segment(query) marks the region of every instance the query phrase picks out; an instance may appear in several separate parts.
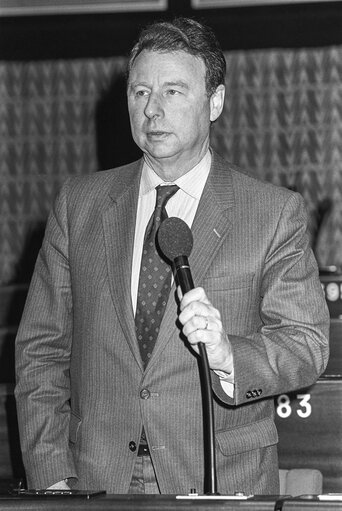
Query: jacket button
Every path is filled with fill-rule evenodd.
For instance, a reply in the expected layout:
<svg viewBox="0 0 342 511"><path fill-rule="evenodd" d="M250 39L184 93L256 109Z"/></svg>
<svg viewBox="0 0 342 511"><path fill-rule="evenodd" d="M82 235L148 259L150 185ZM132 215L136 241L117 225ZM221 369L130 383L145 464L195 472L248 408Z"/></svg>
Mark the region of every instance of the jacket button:
<svg viewBox="0 0 342 511"><path fill-rule="evenodd" d="M130 441L129 444L129 448L131 452L135 452L137 448L137 446L135 442L134 441Z"/></svg>
<svg viewBox="0 0 342 511"><path fill-rule="evenodd" d="M140 395L141 399L147 400L148 398L149 400L150 395L150 391L147 389L143 389L142 391L141 389Z"/></svg>

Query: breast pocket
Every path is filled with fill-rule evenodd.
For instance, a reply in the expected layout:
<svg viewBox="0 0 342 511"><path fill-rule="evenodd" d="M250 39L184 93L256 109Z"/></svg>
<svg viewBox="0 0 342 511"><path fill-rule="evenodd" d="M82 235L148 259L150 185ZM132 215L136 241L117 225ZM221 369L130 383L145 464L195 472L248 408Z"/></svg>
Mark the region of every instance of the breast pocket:
<svg viewBox="0 0 342 511"><path fill-rule="evenodd" d="M255 280L255 274L251 273L242 275L226 275L218 277L212 277L204 279L203 286L211 302L220 312L224 327L228 334L241 335L246 335L253 332L260 321L259 312L259 303L260 301L256 287Z"/></svg>

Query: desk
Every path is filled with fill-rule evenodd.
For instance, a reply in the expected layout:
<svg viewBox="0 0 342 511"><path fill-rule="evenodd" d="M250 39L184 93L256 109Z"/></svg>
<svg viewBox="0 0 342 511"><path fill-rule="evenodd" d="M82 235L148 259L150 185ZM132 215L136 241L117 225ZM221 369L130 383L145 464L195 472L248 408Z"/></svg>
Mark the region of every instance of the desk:
<svg viewBox="0 0 342 511"><path fill-rule="evenodd" d="M342 501L321 501L316 497L312 497L310 498L297 498L289 499L283 502L280 507L281 511L333 511L342 510Z"/></svg>
<svg viewBox="0 0 342 511"><path fill-rule="evenodd" d="M262 496L253 498L246 501L213 500L178 500L175 495L108 495L95 497L88 500L75 497L44 498L30 497L19 499L15 497L0 495L0 511L79 511L87 510L88 511L137 511L141 510L146 511L169 511L173 510L182 511L222 511L226 510L233 511L275 511L276 502L279 500L279 496Z"/></svg>
<svg viewBox="0 0 342 511"><path fill-rule="evenodd" d="M112 495L98 496L88 500L74 497L52 498L42 498L33 497L19 499L14 497L0 495L0 511L128 511L216 511L323 511L333 511L342 509L342 502L323 502L318 500L316 496L301 498L296 498L273 496L257 496L247 500L237 501L227 500L178 500L175 495Z"/></svg>

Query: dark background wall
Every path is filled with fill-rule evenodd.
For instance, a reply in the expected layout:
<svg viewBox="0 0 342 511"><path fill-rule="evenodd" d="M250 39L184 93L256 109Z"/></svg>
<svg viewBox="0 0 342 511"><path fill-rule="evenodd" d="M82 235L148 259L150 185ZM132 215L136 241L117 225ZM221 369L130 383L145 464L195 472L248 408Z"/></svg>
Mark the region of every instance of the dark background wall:
<svg viewBox="0 0 342 511"><path fill-rule="evenodd" d="M0 18L0 60L70 59L74 58L108 57L126 55L142 27L154 19L169 19L179 15L193 16L208 23L213 28L225 50L244 50L260 48L297 48L335 45L342 43L342 7L339 1L306 2L294 1L282 4L275 1L274 5L247 6L226 8L198 9L192 8L190 0L169 0L166 11L120 12L99 14L31 16Z"/></svg>

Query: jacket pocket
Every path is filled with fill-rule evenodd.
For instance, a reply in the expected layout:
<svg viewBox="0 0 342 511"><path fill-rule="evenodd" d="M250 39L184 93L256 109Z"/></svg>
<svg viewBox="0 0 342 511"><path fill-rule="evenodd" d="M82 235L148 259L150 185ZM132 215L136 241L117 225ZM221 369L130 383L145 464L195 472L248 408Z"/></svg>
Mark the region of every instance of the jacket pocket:
<svg viewBox="0 0 342 511"><path fill-rule="evenodd" d="M69 427L69 440L70 442L75 444L77 441L78 432L82 421L80 417L79 417L73 413L71 413Z"/></svg>
<svg viewBox="0 0 342 511"><path fill-rule="evenodd" d="M222 454L226 456L233 455L276 444L278 441L278 433L273 418L270 417L259 421L232 429L216 432L216 442Z"/></svg>

